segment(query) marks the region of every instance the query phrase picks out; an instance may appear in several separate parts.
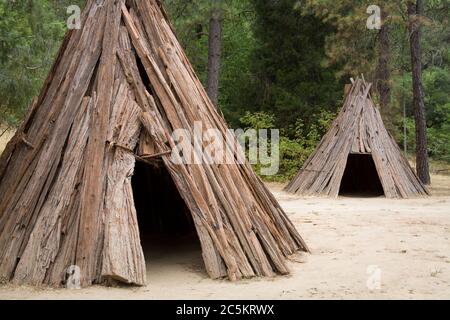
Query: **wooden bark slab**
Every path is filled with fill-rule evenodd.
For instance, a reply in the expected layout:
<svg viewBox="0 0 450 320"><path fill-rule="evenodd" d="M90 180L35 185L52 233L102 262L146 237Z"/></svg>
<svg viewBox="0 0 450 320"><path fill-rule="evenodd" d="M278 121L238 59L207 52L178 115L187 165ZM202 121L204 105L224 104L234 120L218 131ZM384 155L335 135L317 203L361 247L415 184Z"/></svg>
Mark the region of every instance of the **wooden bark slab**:
<svg viewBox="0 0 450 320"><path fill-rule="evenodd" d="M378 110L375 106L370 95L371 84L367 84L364 80L358 78L350 88L346 87L346 96L343 108L327 133L299 172L287 186L285 190L289 192L305 195L324 195L337 198L349 154L371 154L386 197L391 198L409 198L429 195L429 192L416 176L394 139L387 131Z"/></svg>
<svg viewBox="0 0 450 320"><path fill-rule="evenodd" d="M0 280L20 284L60 286L65 284L68 270L79 268L82 286L115 281L137 285L146 284L146 272L132 187L132 179L136 159L145 162L157 159L164 165L192 216L201 246L206 272L214 279L228 277L231 281L257 276L270 276L289 273L286 260L297 251L308 251L307 246L285 213L248 163L242 163L243 152L238 146L236 154L227 150L225 163L216 164L205 154L206 163L185 163L172 151L177 146L172 133L178 129L184 129L194 137L190 143L198 156L209 145L201 136L209 129L216 129L224 139L230 135L225 121L211 102L177 40L160 2L155 0L88 0L82 16L82 30L68 32L53 68L40 95L29 111L29 115L0 160ZM226 146L237 146L236 138L232 136ZM195 135L195 125L202 122L202 131Z"/></svg>

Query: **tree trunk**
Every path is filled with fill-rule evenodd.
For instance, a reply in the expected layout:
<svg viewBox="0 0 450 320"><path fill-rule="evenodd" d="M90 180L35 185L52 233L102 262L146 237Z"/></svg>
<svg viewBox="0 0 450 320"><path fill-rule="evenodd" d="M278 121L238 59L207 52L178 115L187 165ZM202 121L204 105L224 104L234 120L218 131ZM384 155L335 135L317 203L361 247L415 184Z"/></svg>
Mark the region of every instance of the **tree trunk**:
<svg viewBox="0 0 450 320"><path fill-rule="evenodd" d="M220 63L221 59L221 52L222 14L221 10L217 4L214 0L211 14L209 36L209 48L208 67L207 90L208 95L216 107L218 106L219 86Z"/></svg>
<svg viewBox="0 0 450 320"><path fill-rule="evenodd" d="M421 34L420 25L421 23L420 18L423 14L423 5L422 0L417 0L415 5L413 1L408 1L409 30L410 34L410 42L412 69L413 95L414 114L415 118L416 136L416 161L417 173L419 177L424 184L430 184L429 164L428 160L427 145L426 118L424 100L424 95L422 81L421 47L420 42Z"/></svg>
<svg viewBox="0 0 450 320"><path fill-rule="evenodd" d="M382 12L382 25L379 34L378 44L379 48L379 56L377 70L377 80L376 85L380 98L380 104L382 109L384 113L389 113L389 109L391 96L390 75L389 60L390 62L390 41L389 37L390 31L387 22L388 13L384 10Z"/></svg>

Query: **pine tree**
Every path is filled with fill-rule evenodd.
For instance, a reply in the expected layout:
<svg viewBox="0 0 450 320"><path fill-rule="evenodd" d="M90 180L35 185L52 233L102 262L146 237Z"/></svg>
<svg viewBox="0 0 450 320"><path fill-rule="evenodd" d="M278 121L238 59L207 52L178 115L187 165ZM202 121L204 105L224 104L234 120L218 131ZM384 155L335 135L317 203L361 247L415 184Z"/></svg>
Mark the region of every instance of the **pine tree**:
<svg viewBox="0 0 450 320"><path fill-rule="evenodd" d="M278 118L278 124L287 127L294 124L300 116L308 122L319 109L335 109L337 103L342 97L342 84L336 76L336 68L324 66L325 56L325 38L327 34L333 31L332 27L312 14L308 14L295 0L266 1L262 0L253 0L254 9L256 14L255 29L255 35L258 45L254 53L252 64L254 73L257 80L254 86L254 101L259 109L275 113Z"/></svg>
<svg viewBox="0 0 450 320"><path fill-rule="evenodd" d="M427 133L423 86L422 81L421 41L421 19L423 15L423 5L422 0L416 0L416 2L412 1L408 1L408 8L411 55L413 88L413 99L416 134L416 168L418 176L424 184L430 184L429 163L427 145Z"/></svg>

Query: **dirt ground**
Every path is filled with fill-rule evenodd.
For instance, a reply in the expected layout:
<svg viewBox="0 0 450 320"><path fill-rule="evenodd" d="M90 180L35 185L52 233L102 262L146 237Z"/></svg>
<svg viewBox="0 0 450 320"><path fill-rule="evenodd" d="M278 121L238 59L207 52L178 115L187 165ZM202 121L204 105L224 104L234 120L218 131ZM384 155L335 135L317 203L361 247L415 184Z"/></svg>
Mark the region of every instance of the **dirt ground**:
<svg viewBox="0 0 450 320"><path fill-rule="evenodd" d="M289 265L293 273L289 276L279 276L274 278L245 280L237 283L210 280L204 270L198 245L188 243L173 245L167 243L157 251L151 249L146 255L148 259L148 286L140 288L130 287L113 288L95 287L80 290L52 289L39 289L6 285L0 286L0 299L294 299L450 299L450 176L433 176L433 197L413 200L390 200L383 198L342 198L336 199L300 198L283 192L281 185L270 184L270 188L310 246L312 254L299 256Z"/></svg>

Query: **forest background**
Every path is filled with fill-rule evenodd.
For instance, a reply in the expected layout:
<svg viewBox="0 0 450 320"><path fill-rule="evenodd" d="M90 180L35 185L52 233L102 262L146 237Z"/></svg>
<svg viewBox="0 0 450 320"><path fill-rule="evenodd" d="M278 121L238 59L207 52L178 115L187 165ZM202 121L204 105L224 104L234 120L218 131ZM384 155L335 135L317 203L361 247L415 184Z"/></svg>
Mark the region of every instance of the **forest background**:
<svg viewBox="0 0 450 320"><path fill-rule="evenodd" d="M164 0L165 5L180 41L205 87L210 88L211 66L211 45L211 28L218 25L220 29L219 47L220 57L217 69L217 105L232 128L280 129L281 138L280 148L281 164L279 175L270 179L283 181L292 177L313 150L333 120L343 102L344 87L350 78L363 74L367 80L374 83L375 98L387 127L398 143L411 159L415 151L415 131L409 21L406 1L320 0ZM37 96L67 29L68 8L71 4L83 7L85 0L0 0L0 135L18 126L33 97ZM449 22L450 0L427 0L423 6L421 49L422 73L428 144L428 154L433 161L450 164L450 29ZM382 8L383 29L368 28L367 21L373 12L367 10L372 4Z"/></svg>

